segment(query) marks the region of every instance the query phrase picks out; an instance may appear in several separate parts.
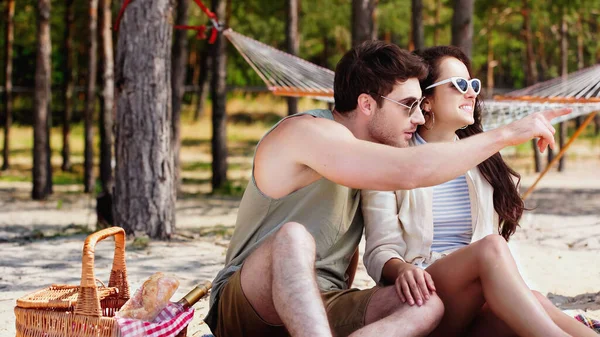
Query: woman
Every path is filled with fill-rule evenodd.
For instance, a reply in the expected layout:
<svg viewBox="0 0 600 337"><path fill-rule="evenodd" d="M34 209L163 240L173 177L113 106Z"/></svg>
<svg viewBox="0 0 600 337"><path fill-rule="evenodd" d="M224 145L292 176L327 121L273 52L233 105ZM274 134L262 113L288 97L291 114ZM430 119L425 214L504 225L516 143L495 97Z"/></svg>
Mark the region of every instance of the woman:
<svg viewBox="0 0 600 337"><path fill-rule="evenodd" d="M507 166L499 152L464 175L444 184L428 188L392 192L364 191L362 201L367 240L364 262L371 277L378 283L396 285L398 295L403 302L420 305L435 291L444 302L446 314L432 336L569 336L597 336L594 332L554 307L544 296L529 289L520 275L506 242L515 231L524 208L513 179L520 180L519 175ZM444 46L431 48L417 53L428 63L430 70L429 76L421 82L424 97L421 107L426 121L415 134L412 146L429 142L452 141L482 132L480 103L477 97L481 89L481 81L471 78L470 61L457 47Z"/></svg>

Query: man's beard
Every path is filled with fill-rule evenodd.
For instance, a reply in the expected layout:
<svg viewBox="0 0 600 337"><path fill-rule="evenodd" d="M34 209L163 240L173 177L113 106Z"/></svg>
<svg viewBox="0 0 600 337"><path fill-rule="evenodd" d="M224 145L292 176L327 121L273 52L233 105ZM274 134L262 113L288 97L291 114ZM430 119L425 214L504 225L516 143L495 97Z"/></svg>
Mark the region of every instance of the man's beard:
<svg viewBox="0 0 600 337"><path fill-rule="evenodd" d="M381 114L380 109L375 112L374 118L369 122L368 127L368 132L371 139L378 143L399 148L408 147L409 145L408 141L404 140L403 135L394 135L390 130L386 128L386 123L380 118Z"/></svg>

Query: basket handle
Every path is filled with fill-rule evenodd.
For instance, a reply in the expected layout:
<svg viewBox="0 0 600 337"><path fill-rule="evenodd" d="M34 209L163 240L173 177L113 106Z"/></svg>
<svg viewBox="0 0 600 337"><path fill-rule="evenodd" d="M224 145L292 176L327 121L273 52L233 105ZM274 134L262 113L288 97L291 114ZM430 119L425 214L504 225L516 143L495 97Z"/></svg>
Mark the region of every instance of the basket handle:
<svg viewBox="0 0 600 337"><path fill-rule="evenodd" d="M97 290L96 279L94 273L94 267L95 247L98 242L112 236L115 236L115 248L112 268L109 283L109 287L116 287L119 291L119 298L124 299L129 299L129 285L128 287L125 259L125 233L123 229L119 227L110 227L91 234L86 239L84 243L82 255L82 271L81 280L78 298L74 313L83 315L99 317L102 316L102 311Z"/></svg>

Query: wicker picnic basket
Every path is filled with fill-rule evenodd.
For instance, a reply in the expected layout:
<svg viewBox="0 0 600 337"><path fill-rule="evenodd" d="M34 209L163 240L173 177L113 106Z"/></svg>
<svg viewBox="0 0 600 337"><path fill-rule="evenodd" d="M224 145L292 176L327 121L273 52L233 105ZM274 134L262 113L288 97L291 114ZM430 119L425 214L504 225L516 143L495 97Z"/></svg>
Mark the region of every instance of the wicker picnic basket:
<svg viewBox="0 0 600 337"><path fill-rule="evenodd" d="M130 293L125 262L125 231L119 227L112 227L93 233L86 238L83 248L82 263L82 274L80 286L66 285L54 285L18 299L15 309L16 321L16 337L119 337L119 329L113 314L130 298ZM113 262L108 287L103 286L98 287L94 272L94 257L95 247L98 242L111 236L115 236L115 248ZM187 327L177 336L185 336Z"/></svg>

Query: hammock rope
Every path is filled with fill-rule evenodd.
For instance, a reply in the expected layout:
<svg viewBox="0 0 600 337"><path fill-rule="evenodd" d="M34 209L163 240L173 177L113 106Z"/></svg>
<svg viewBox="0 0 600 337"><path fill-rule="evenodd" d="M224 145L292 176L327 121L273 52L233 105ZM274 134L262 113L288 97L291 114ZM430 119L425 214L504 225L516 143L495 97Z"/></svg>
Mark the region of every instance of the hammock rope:
<svg viewBox="0 0 600 337"><path fill-rule="evenodd" d="M238 33L228 28L223 33L266 84L269 90L277 95L310 97L333 102L333 88L334 72L326 68L318 66L293 55L284 52Z"/></svg>
<svg viewBox="0 0 600 337"><path fill-rule="evenodd" d="M582 69L564 77L560 77L536 84L529 87L511 92L503 96L496 96L494 101L487 101L483 103L482 120L484 130L488 130L504 125L538 111L568 107L572 108L573 112L567 116L560 117L552 121L553 124L588 114L594 111L600 111L600 64L588 68ZM220 24L216 14L212 12L199 0L193 0L207 16L212 23L209 44L214 42L218 32L222 33L232 44L263 81L273 94L282 96L309 97L333 103L333 92L334 72L236 32L230 28L226 29ZM176 29L187 29L197 31L197 39L205 39L206 25L192 26L175 26ZM125 9L132 0L125 0L115 23L115 29L117 31Z"/></svg>

